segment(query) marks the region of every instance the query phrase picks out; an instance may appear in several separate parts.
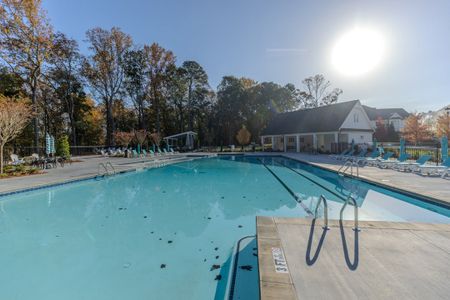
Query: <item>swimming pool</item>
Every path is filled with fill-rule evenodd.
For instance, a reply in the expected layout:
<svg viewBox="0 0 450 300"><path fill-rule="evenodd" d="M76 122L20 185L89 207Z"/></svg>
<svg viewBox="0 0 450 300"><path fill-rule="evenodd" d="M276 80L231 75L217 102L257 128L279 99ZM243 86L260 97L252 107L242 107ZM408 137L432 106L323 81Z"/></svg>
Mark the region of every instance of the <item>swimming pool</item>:
<svg viewBox="0 0 450 300"><path fill-rule="evenodd" d="M161 168L123 174L99 180L90 180L7 196L0 198L0 265L1 299L224 299L234 246L239 239L255 234L255 215L307 217L322 193L329 199L330 218L337 218L344 197L353 191L360 206L360 220L382 220L450 223L450 209L425 202L366 183L338 176L334 173L281 157L257 157L227 156L180 163ZM352 211L348 210L346 218L352 219ZM295 201L289 190L302 202ZM256 267L247 272L258 272Z"/></svg>

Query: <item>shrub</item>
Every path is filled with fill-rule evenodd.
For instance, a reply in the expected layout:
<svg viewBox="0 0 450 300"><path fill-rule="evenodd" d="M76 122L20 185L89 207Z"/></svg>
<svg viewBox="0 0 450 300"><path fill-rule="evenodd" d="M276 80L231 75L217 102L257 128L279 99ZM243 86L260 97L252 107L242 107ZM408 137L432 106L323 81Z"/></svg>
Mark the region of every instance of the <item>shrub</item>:
<svg viewBox="0 0 450 300"><path fill-rule="evenodd" d="M56 154L59 156L67 158L70 158L70 149L69 140L67 135L62 135L58 140L56 147Z"/></svg>

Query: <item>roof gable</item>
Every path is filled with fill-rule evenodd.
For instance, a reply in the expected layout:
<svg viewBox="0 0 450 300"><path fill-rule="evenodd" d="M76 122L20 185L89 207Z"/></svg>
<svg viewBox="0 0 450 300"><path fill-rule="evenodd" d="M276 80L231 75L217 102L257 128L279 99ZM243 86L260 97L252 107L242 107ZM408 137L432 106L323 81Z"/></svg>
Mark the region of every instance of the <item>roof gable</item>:
<svg viewBox="0 0 450 300"><path fill-rule="evenodd" d="M360 102L358 99L353 101L344 102L308 109L303 109L292 112L277 114L269 123L267 127L263 130L262 135L278 135L302 133L323 132L329 132L338 131L355 105Z"/></svg>
<svg viewBox="0 0 450 300"><path fill-rule="evenodd" d="M385 120L389 119L396 114L401 118L403 119L409 116L409 114L405 109L401 108L392 108L378 109L376 108L363 105L363 107L365 110L370 120L374 121L380 118L384 120Z"/></svg>

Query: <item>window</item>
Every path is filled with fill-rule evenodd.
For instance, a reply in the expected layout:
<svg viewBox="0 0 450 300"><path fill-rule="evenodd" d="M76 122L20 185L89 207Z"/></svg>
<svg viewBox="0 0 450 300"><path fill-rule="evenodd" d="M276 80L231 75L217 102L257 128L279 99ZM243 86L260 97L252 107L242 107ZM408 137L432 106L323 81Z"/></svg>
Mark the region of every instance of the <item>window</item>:
<svg viewBox="0 0 450 300"><path fill-rule="evenodd" d="M289 137L288 139L288 143L294 143L295 142L295 138L293 137Z"/></svg>

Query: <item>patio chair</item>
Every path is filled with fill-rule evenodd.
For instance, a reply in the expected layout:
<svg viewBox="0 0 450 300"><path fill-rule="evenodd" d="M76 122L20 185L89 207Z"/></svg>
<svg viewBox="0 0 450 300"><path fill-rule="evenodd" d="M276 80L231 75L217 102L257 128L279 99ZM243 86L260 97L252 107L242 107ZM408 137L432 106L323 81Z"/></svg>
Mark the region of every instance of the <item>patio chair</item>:
<svg viewBox="0 0 450 300"><path fill-rule="evenodd" d="M389 159L395 154L392 152L386 152L383 156L382 158L378 158L367 160L368 165L373 166L379 166L381 163L389 161Z"/></svg>
<svg viewBox="0 0 450 300"><path fill-rule="evenodd" d="M448 157L439 165L425 165L425 164L418 166L418 171L423 175L441 175L443 179L445 176L449 174L450 162L450 157Z"/></svg>
<svg viewBox="0 0 450 300"><path fill-rule="evenodd" d="M353 150L352 148L351 150L342 156L340 156L336 159L341 160L346 160L347 158L351 158L355 152L354 148Z"/></svg>
<svg viewBox="0 0 450 300"><path fill-rule="evenodd" d="M357 161L361 158L364 158L365 157L367 153L367 149L364 149L360 151L357 155L350 157L349 157L344 160L352 160Z"/></svg>
<svg viewBox="0 0 450 300"><path fill-rule="evenodd" d="M345 155L349 152L350 152L351 149L347 149L343 151L339 154L336 154L330 155L330 158L337 159L339 159L337 158Z"/></svg>
<svg viewBox="0 0 450 300"><path fill-rule="evenodd" d="M393 167L399 171L406 171L408 170L412 172L417 171L419 166L423 165L428 161L431 159L431 155L422 155L414 162L410 162L406 161L404 162L398 163Z"/></svg>
<svg viewBox="0 0 450 300"><path fill-rule="evenodd" d="M132 149L132 158L138 158L139 156L139 155L135 149Z"/></svg>
<svg viewBox="0 0 450 300"><path fill-rule="evenodd" d="M19 165L24 163L25 161L23 159L19 159L18 155L16 154L11 154L10 156L11 160L11 164L14 165Z"/></svg>
<svg viewBox="0 0 450 300"><path fill-rule="evenodd" d="M403 153L397 159L385 161L379 163L378 167L383 168L391 168L398 164L406 161L410 158L410 154L404 153Z"/></svg>

